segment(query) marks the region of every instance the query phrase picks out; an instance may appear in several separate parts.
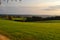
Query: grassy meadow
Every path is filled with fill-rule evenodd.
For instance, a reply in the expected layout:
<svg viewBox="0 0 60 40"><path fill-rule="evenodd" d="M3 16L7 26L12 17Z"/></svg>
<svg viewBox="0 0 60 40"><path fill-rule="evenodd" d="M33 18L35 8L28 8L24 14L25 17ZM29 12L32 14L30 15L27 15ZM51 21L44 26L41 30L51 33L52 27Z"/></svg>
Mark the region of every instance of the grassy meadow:
<svg viewBox="0 0 60 40"><path fill-rule="evenodd" d="M60 40L60 23L55 23L54 22L60 22L59 20L56 20L50 22L52 22L54 23L51 23L49 23L50 21L47 21L48 23L42 22L43 23L37 22L17 22L8 20L4 20L0 19L0 34L1 34L8 36L11 40Z"/></svg>

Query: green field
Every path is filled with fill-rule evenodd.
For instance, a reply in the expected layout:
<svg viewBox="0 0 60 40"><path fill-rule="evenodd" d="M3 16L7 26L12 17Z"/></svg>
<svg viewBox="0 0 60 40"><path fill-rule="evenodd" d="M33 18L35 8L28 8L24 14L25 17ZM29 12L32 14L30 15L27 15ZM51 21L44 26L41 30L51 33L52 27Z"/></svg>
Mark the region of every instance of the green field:
<svg viewBox="0 0 60 40"><path fill-rule="evenodd" d="M37 21L40 23L60 23L60 20L46 20L44 21Z"/></svg>
<svg viewBox="0 0 60 40"><path fill-rule="evenodd" d="M6 35L7 36L12 40L60 40L60 23L46 23L34 22L17 22L13 21L5 20L0 19L0 34ZM54 21L54 22L58 21L56 20ZM52 22L53 22L53 21L52 21Z"/></svg>

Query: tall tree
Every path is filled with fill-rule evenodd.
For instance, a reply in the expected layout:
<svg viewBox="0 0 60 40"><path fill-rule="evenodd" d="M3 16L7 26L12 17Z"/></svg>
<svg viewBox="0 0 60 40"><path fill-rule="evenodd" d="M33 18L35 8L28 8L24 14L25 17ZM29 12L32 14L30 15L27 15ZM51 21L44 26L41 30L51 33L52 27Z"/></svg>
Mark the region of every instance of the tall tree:
<svg viewBox="0 0 60 40"><path fill-rule="evenodd" d="M14 0L10 0L12 1Z"/></svg>
<svg viewBox="0 0 60 40"><path fill-rule="evenodd" d="M21 1L23 0L18 0Z"/></svg>
<svg viewBox="0 0 60 40"><path fill-rule="evenodd" d="M16 2L18 1L16 0L15 0Z"/></svg>
<svg viewBox="0 0 60 40"><path fill-rule="evenodd" d="M1 4L1 0L0 1L0 6Z"/></svg>
<svg viewBox="0 0 60 40"><path fill-rule="evenodd" d="M9 1L10 0L7 0L7 4Z"/></svg>

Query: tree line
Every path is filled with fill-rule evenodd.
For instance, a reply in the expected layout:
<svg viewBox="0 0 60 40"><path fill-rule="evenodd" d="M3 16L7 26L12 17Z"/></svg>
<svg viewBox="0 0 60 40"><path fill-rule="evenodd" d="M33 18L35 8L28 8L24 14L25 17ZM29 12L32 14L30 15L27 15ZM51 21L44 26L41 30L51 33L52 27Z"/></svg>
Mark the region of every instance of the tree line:
<svg viewBox="0 0 60 40"><path fill-rule="evenodd" d="M21 18L26 18L27 19L19 20L14 20L17 21L21 21L30 22L41 21L53 20L60 20L60 16L51 17L53 16L49 17L46 17L46 18L35 16L31 16L33 17L23 17ZM20 16L10 16L6 15L8 16L0 16L0 18L4 18L10 20L12 20L14 18L20 18L22 17Z"/></svg>

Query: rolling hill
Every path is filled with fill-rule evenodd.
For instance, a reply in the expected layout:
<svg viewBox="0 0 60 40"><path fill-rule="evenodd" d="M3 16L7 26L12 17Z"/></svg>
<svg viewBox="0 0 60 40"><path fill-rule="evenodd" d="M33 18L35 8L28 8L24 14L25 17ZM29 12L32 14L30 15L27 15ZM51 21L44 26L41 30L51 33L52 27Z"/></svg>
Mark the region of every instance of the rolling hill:
<svg viewBox="0 0 60 40"><path fill-rule="evenodd" d="M17 22L8 20L4 20L0 19L0 34L6 35L7 36L12 40L60 40L60 23L42 23L38 22L40 23L36 22ZM57 20L56 19L56 21L57 21Z"/></svg>

